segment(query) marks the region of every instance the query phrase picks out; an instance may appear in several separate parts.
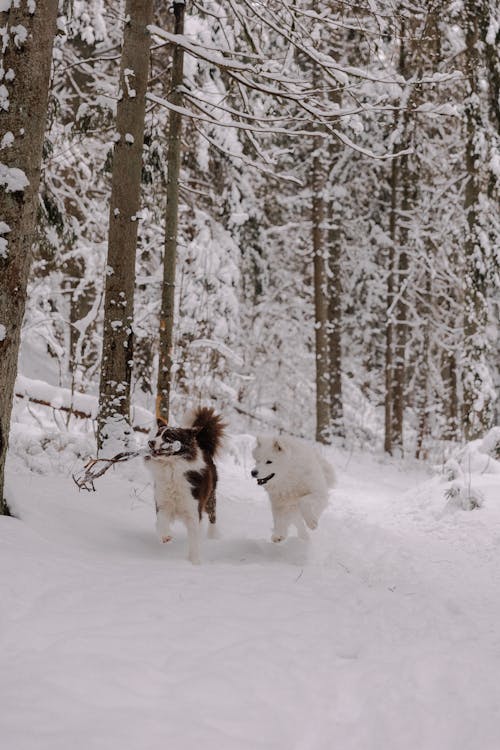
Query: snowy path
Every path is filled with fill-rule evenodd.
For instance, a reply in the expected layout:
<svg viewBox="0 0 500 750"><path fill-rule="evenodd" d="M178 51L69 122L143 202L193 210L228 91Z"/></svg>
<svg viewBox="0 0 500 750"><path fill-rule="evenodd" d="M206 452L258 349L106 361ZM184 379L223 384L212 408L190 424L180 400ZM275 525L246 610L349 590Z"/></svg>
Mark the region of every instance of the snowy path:
<svg viewBox="0 0 500 750"><path fill-rule="evenodd" d="M339 489L332 493L331 506L309 546L293 538L282 546L269 543L270 514L265 495L233 463L223 466L219 505L223 538L204 542L204 566L194 568L186 561L183 537L164 547L154 539L151 492L139 466L135 484L114 477L101 479L96 495L78 495L70 479L21 474L11 478L19 520L0 519L0 737L6 750L195 750L469 750L497 750L500 746L500 513L495 506L499 478L485 479L486 507L472 513L441 513L417 487L427 477L367 458L355 458L340 473Z"/></svg>

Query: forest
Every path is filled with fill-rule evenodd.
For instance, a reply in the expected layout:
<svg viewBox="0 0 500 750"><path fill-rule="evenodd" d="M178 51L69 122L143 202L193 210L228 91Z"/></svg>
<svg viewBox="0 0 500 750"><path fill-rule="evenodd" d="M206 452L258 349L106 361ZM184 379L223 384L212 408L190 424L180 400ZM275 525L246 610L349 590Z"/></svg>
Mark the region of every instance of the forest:
<svg viewBox="0 0 500 750"><path fill-rule="evenodd" d="M496 422L500 363L498 342L499 126L498 3L419 3L246 2L174 4L94 2L69 2L62 17L55 2L43 5L43 18L23 1L8 11L2 66L2 250L0 270L2 466L5 459L22 324L24 344L50 360L60 387L69 390L68 408L77 412L77 394L99 394L98 439L129 434L131 404L167 417L200 400L214 404L244 426L282 429L327 443L337 438L358 444L376 443L389 453L425 457L449 443L478 437ZM26 124L25 102L29 102L31 134L13 135ZM34 175L27 190L16 170ZM43 45L30 45L31 35L43 37Z"/></svg>
<svg viewBox="0 0 500 750"><path fill-rule="evenodd" d="M346 750L457 750L455 736L473 737L473 710L464 687L462 718L442 725L423 709L448 700L429 676L422 714L411 715L413 672L397 698L387 691L388 725L369 713L381 673L400 680L398 654L389 643L400 617L413 624L419 607L438 623L435 647L446 662L446 686L474 667L454 655L461 636L439 639L450 622L440 608L448 593L466 606L478 596L480 664L489 663L488 617L496 617L490 565L500 530L500 403L500 0L0 0L0 507L7 551L12 540L21 588L38 577L24 557L24 532L9 524L21 519L47 574L70 607L89 613L104 609L120 633L126 612L144 607L138 576L149 576L160 591L160 553L146 551L149 482L132 461L103 479L101 500L77 492L70 478L91 456L106 457L143 446L157 419L177 426L189 409L208 405L225 418L230 448L221 465L222 499L235 540L216 541L206 553L215 580L231 591L218 603L253 617L233 585L233 558L256 571L246 592L265 621L282 572L292 567L291 592L308 582L323 613L309 627L329 621L327 583L335 589L336 607L348 602L336 631L344 666L377 632L384 656L352 663L357 672L333 685L330 673L317 677L330 696L345 685L367 713L366 733L343 734L359 714L352 703L316 736L303 717L278 741L269 707L277 697L292 708L284 686L253 710L265 719L261 745L240 710L248 693L260 689L261 652L244 688L229 671L221 674L214 696L234 687L237 729L223 736L207 721L187 732L189 696L179 699L168 720L181 725L178 748L197 747L205 730L218 750L342 747ZM252 440L258 432L296 437L315 444L333 463L340 478L311 558L289 540L277 552L260 541L269 513L250 478ZM68 734L55 735L47 728L53 703L43 704L41 689L36 701L48 711L38 746L13 717L12 748L68 748L81 719L67 719ZM54 545L74 544L83 599L73 599L43 541ZM478 687L484 718L478 748L497 748L493 687ZM164 729L146 712L138 723L152 743L133 733L119 741L122 748L158 748ZM356 594L373 614L382 600L392 620L387 637L377 614L352 635L352 618L362 618ZM129 553L140 561L136 579L130 571L120 605L108 595L122 586L112 572L119 558L128 571ZM97 594L86 590L84 567L95 553L105 574ZM88 748L118 747L118 718L101 735L85 734ZM187 586L202 587L182 566L174 544L169 561L178 572L179 602ZM450 554L454 567L434 583L432 561ZM426 665L426 649L414 634L402 648ZM187 629L199 610L175 610L175 628ZM408 718L411 740L401 745L394 721L397 715ZM304 667L293 646L273 668ZM97 679L91 656L80 689L91 688ZM35 605L51 634L56 611L43 612L43 596ZM1 702L16 717L16 691L1 693ZM154 654L132 650L134 660L156 667ZM248 621L230 620L227 627L250 633ZM211 692L210 664L203 662L203 686ZM290 599L292 611L305 612L306 599ZM66 665L78 669L79 641ZM253 657L242 648L237 664L249 665ZM21 661L20 694L30 684ZM472 562L480 567L453 587ZM416 587L415 612L405 596ZM132 547L114 539L120 528ZM466 639L475 629L460 620ZM226 728L229 713L215 713ZM206 600L200 611L215 617ZM275 570L269 582L261 568ZM244 522L247 505L256 513Z"/></svg>

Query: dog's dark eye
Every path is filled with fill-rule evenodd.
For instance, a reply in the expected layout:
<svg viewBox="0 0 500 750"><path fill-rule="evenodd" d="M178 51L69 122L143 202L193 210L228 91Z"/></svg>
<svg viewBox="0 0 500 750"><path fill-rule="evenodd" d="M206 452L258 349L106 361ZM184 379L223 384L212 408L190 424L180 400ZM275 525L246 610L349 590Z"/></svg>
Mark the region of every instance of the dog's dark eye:
<svg viewBox="0 0 500 750"><path fill-rule="evenodd" d="M269 460L268 461L267 459L266 464L270 464L273 462Z"/></svg>

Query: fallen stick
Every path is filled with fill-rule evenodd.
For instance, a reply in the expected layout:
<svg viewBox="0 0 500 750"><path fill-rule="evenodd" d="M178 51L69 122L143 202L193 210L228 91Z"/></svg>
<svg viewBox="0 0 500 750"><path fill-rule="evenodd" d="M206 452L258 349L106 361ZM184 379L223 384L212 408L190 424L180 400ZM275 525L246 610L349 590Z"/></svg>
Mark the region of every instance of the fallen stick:
<svg viewBox="0 0 500 750"><path fill-rule="evenodd" d="M95 491L94 480L100 477L112 466L117 463L123 462L135 457L144 453L144 450L138 450L119 453L111 458L91 458L80 471L72 475L74 481L80 490ZM98 464L103 464L100 468L96 468Z"/></svg>
<svg viewBox="0 0 500 750"><path fill-rule="evenodd" d="M80 419L87 419L95 421L95 417L91 414L74 408L70 406L60 405L54 405L49 401L30 396L24 393L16 392L15 396L22 399L25 399L31 403L51 408L57 411L62 411ZM151 431L149 428L136 425L132 425L132 429L136 432L147 434Z"/></svg>

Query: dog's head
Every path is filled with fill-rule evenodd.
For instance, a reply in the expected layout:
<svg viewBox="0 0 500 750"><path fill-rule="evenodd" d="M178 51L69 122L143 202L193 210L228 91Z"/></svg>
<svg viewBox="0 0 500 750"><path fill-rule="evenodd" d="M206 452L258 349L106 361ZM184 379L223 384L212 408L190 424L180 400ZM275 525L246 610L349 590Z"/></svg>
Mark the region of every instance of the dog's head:
<svg viewBox="0 0 500 750"><path fill-rule="evenodd" d="M255 467L251 472L252 477L254 477L259 485L265 485L273 480L280 471L280 465L284 457L285 447L280 439L270 436L260 436L253 451L253 455L255 462Z"/></svg>
<svg viewBox="0 0 500 750"><path fill-rule="evenodd" d="M199 430L195 428L178 428L170 427L162 420L157 420L157 431L155 437L147 441L150 452L145 457L146 460L164 460L176 456L184 458L186 460L195 460L197 452L197 444L196 437Z"/></svg>

